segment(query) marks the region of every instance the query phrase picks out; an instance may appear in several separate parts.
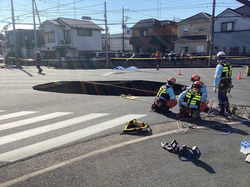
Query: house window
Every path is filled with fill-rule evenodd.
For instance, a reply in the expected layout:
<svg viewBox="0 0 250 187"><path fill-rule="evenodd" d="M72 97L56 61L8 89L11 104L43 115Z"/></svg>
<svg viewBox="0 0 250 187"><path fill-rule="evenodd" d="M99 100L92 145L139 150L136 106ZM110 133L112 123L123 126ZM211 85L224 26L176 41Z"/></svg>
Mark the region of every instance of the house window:
<svg viewBox="0 0 250 187"><path fill-rule="evenodd" d="M201 53L205 52L205 47L203 46L197 46L196 52Z"/></svg>
<svg viewBox="0 0 250 187"><path fill-rule="evenodd" d="M77 29L77 35L80 36L92 36L92 30L88 29Z"/></svg>
<svg viewBox="0 0 250 187"><path fill-rule="evenodd" d="M200 28L194 28L194 33L202 33L206 30L202 27Z"/></svg>
<svg viewBox="0 0 250 187"><path fill-rule="evenodd" d="M234 30L234 22L224 22L226 23L221 23L221 31L224 32L229 32Z"/></svg>
<svg viewBox="0 0 250 187"><path fill-rule="evenodd" d="M53 31L54 32L49 32L45 33L45 42L47 43L51 43L55 42L55 32Z"/></svg>
<svg viewBox="0 0 250 187"><path fill-rule="evenodd" d="M183 34L188 34L188 27L184 27Z"/></svg>
<svg viewBox="0 0 250 187"><path fill-rule="evenodd" d="M141 30L140 33L140 37L146 37L147 35L147 30Z"/></svg>
<svg viewBox="0 0 250 187"><path fill-rule="evenodd" d="M239 47L230 47L229 51L230 49L229 54L230 55L235 56L239 55Z"/></svg>
<svg viewBox="0 0 250 187"><path fill-rule="evenodd" d="M65 43L68 43L66 44L71 43L70 30L65 30L64 33L64 37Z"/></svg>
<svg viewBox="0 0 250 187"><path fill-rule="evenodd" d="M189 46L180 46L180 53L188 53L189 51Z"/></svg>

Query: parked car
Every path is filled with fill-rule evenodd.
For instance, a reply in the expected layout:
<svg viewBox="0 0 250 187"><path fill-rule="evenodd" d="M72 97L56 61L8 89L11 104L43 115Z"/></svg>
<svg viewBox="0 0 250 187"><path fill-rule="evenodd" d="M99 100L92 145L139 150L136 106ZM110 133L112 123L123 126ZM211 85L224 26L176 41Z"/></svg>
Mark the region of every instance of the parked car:
<svg viewBox="0 0 250 187"><path fill-rule="evenodd" d="M3 63L4 59L4 57L2 56L0 56L0 63Z"/></svg>

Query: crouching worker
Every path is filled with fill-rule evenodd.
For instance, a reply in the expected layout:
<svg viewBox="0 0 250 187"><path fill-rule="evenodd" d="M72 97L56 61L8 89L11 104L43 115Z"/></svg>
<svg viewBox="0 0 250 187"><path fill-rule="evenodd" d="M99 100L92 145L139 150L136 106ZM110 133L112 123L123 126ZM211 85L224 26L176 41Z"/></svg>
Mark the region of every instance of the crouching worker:
<svg viewBox="0 0 250 187"><path fill-rule="evenodd" d="M192 76L191 76L190 80L192 81L192 85L186 88L186 90L190 90L193 86L194 82L199 81L200 81L202 85L200 89L200 91L205 98L206 100L207 98L207 90L205 85L200 79L201 77L199 75L195 74Z"/></svg>
<svg viewBox="0 0 250 187"><path fill-rule="evenodd" d="M195 119L199 119L200 117L200 112L204 111L207 107L206 100L206 96L205 94L203 95L200 89L201 89L202 85L201 81L195 81L193 84L192 88L189 90L184 91L179 95L178 100L177 100L180 107L180 111L178 115L177 116L178 119L186 117L190 117L190 113L191 115L191 117Z"/></svg>
<svg viewBox="0 0 250 187"><path fill-rule="evenodd" d="M172 77L168 79L167 84L164 85L160 87L160 88L155 99L154 103L151 108L157 112L170 113L172 112L168 110L171 108L172 108L177 105L177 102L175 94L173 88L172 88L176 81L176 79Z"/></svg>

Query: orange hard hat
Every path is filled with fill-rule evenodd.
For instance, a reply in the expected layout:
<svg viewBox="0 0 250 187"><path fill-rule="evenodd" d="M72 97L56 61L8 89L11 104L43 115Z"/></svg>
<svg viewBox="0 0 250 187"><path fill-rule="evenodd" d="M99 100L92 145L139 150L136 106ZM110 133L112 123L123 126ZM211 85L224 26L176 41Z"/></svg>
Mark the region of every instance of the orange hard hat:
<svg viewBox="0 0 250 187"><path fill-rule="evenodd" d="M195 81L193 85L193 89L194 88L200 89L202 86L202 85L201 81Z"/></svg>
<svg viewBox="0 0 250 187"><path fill-rule="evenodd" d="M195 75L192 75L190 80L193 82L195 81L199 81L200 80L200 76L197 75L197 74L193 74Z"/></svg>
<svg viewBox="0 0 250 187"><path fill-rule="evenodd" d="M168 79L168 84L173 85L171 84L175 84L176 80L175 78L171 77Z"/></svg>

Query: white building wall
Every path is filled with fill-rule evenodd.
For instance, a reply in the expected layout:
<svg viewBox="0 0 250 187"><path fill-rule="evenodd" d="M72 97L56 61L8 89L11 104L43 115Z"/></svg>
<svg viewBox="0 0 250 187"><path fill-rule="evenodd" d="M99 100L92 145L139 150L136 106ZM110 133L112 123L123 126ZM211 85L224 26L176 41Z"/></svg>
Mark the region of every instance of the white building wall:
<svg viewBox="0 0 250 187"><path fill-rule="evenodd" d="M99 30L92 30L92 36L77 36L77 29L72 29L71 31L73 36L72 41L72 47L77 48L81 51L100 51L102 50L101 35L101 31Z"/></svg>
<svg viewBox="0 0 250 187"><path fill-rule="evenodd" d="M110 51L123 51L123 47L122 34L112 34L114 35L110 35ZM133 50L133 46L129 44L129 38L133 36L129 34L124 34L124 50L127 51L131 51Z"/></svg>
<svg viewBox="0 0 250 187"><path fill-rule="evenodd" d="M54 31L55 35L55 42L51 43L46 43L46 47L42 47L41 50L44 51L56 51L56 47L62 47L67 46L71 48L68 48L66 56L77 57L79 51L84 51L88 52L89 51L101 51L102 47L101 30L92 30L92 36L77 36L77 29L69 27L70 26L64 25L66 26L50 25L45 25L44 31L46 32L50 32ZM64 38L64 30L70 30L71 38L71 43L67 44L60 42L65 39Z"/></svg>
<svg viewBox="0 0 250 187"><path fill-rule="evenodd" d="M222 15L217 19L215 20L214 27L214 32L221 32L221 23L228 22L234 22L234 31L236 31L249 30L250 28L250 23L249 25L250 19L250 18L242 17L240 15L233 12L226 12L226 13Z"/></svg>
<svg viewBox="0 0 250 187"><path fill-rule="evenodd" d="M233 47L239 47L239 54L243 54L245 51L245 54L250 54L250 18L246 17L243 17L236 13L234 12L228 11L221 15L215 20L214 27L214 47L213 51L215 55L219 51L225 50L225 51L228 55L230 52L230 48ZM223 22L234 22L234 31L230 32L221 32L221 23L225 23Z"/></svg>

